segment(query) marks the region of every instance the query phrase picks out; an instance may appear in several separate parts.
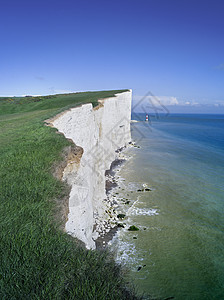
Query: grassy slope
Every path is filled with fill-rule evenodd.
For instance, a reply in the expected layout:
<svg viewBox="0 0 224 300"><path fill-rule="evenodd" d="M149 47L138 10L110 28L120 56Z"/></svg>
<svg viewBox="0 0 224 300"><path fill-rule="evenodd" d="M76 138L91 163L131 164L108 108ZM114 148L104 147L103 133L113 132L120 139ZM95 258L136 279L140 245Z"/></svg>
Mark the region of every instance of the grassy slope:
<svg viewBox="0 0 224 300"><path fill-rule="evenodd" d="M96 105L97 99L112 96L119 91L106 91L104 92L91 92L62 95L50 97L0 98L0 246L0 299L135 299L133 295L125 291L125 283L123 279L121 269L109 258L107 254L96 251L88 251L80 247L76 240L61 231L54 217L55 203L52 199L62 197L66 187L52 176L51 169L53 164L60 161L62 149L70 144L63 135L55 134L55 129L44 126L44 120L60 112L66 108L73 107L82 103L91 102Z"/></svg>

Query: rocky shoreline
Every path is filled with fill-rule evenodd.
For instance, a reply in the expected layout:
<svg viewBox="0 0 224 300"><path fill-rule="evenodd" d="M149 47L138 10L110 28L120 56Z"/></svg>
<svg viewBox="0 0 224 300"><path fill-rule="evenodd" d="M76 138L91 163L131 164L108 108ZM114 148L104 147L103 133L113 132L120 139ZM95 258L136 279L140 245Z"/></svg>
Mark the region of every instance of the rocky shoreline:
<svg viewBox="0 0 224 300"><path fill-rule="evenodd" d="M95 241L97 250L98 249L105 249L108 243L112 240L118 229L118 225L117 224L119 220L117 216L118 214L117 210L118 204L116 198L113 194L113 189L117 187L118 185L118 181L116 177L115 177L117 169L121 167L123 163L125 163L126 159L124 157L120 157L118 158L112 162L110 169L105 172L106 179L106 183L105 187L106 191L106 196L107 198L103 200L106 202L107 209L105 211L106 215L106 219L104 220L100 220L96 218L95 219L96 224L95 225L95 229L98 234L98 238Z"/></svg>
<svg viewBox="0 0 224 300"><path fill-rule="evenodd" d="M118 200L116 196L117 193L114 194L114 189L118 187L120 182L118 177L116 175L122 166L130 157L125 156L124 151L129 147L134 147L136 146L134 142L130 142L127 147L123 147L117 150L118 156L111 164L110 169L105 171L106 180L106 184L105 186L107 199L105 199L106 203L107 203L108 209L105 211L108 216L106 220L101 221L95 218L96 222L95 230L97 231L98 237L95 241L97 249L103 249L107 248L108 243L111 241L121 226L120 225L119 211L117 209L119 205Z"/></svg>
<svg viewBox="0 0 224 300"><path fill-rule="evenodd" d="M110 169L105 172L106 180L106 193L107 197L105 200L107 206L105 219L102 219L102 215L100 220L96 218L96 225L95 229L97 232L98 236L95 240L96 248L101 250L106 249L112 245L114 240L116 240L116 234L121 230L136 232L140 230L146 230L146 228L140 228L134 224L129 222L129 212L138 200L138 195L142 195L140 194L143 193L151 192L152 190L147 183L140 183L135 186L135 188L127 189L127 186L123 183L124 179L120 177L119 173L122 167L132 156L130 155L126 155L125 153L130 147L137 148L141 148L134 142L130 142L128 146L118 150L119 155L118 155L117 159L112 162ZM137 237L133 235L133 239L137 239Z"/></svg>

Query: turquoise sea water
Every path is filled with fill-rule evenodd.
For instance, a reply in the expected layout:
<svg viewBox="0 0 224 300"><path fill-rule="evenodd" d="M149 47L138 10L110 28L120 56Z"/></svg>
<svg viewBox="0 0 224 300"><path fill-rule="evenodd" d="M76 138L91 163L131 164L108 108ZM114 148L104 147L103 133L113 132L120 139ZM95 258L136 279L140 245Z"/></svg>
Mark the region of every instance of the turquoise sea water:
<svg viewBox="0 0 224 300"><path fill-rule="evenodd" d="M139 123L132 123L132 138L141 148L129 148L125 154L133 157L125 163L118 174L122 180L117 192L120 200L119 211L126 214L126 218L122 222L126 224L114 240L113 246L117 253L117 260L126 264L131 270L131 278L138 287L139 292L144 292L160 299L166 298L199 300L204 299L224 299L224 115L192 115L174 114L176 115L163 116L148 123L144 122L145 115L138 115ZM127 231L130 225L136 225L140 230L136 232ZM149 187L153 191L147 192L136 192L145 187Z"/></svg>

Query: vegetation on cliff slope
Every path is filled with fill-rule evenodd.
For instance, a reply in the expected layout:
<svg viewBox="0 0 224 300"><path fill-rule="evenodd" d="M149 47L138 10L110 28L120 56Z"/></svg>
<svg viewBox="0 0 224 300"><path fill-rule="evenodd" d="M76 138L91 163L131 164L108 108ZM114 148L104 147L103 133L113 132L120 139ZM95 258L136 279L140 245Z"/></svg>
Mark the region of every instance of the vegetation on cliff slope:
<svg viewBox="0 0 224 300"><path fill-rule="evenodd" d="M91 102L96 105L97 99L112 96L118 91L106 91L104 92L90 92L40 97L6 98L0 98L0 247L0 299L136 299L133 292L128 291L121 268L114 263L107 253L96 251L89 251L80 246L78 242L60 229L60 223L55 217L57 206L57 199L62 199L65 193L66 188L64 184L52 176L52 166L62 160L61 154L64 147L70 145L69 141L65 139L63 135L57 134L55 129L44 126L44 120L55 115L63 110L84 103Z"/></svg>

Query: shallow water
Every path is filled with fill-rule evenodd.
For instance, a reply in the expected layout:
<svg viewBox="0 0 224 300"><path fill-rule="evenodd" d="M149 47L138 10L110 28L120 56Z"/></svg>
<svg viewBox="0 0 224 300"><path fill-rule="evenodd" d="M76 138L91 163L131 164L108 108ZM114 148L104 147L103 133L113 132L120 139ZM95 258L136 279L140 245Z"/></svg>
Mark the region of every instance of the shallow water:
<svg viewBox="0 0 224 300"><path fill-rule="evenodd" d="M224 299L224 219L223 215L224 209L224 115L170 115L147 124L144 122L132 123L132 137L141 148L129 148L125 154L132 156L121 169L118 175L123 179L118 189L120 200L120 212L126 214L126 218L121 222L126 223L124 229L120 230L114 239L112 247L117 250L117 260L127 264L131 271L131 277L137 286L139 291L147 293L155 297L181 299ZM135 232L127 231L130 225L136 225L140 230ZM148 187L152 190L148 192L136 192L144 187ZM142 114L137 118L144 119Z"/></svg>

